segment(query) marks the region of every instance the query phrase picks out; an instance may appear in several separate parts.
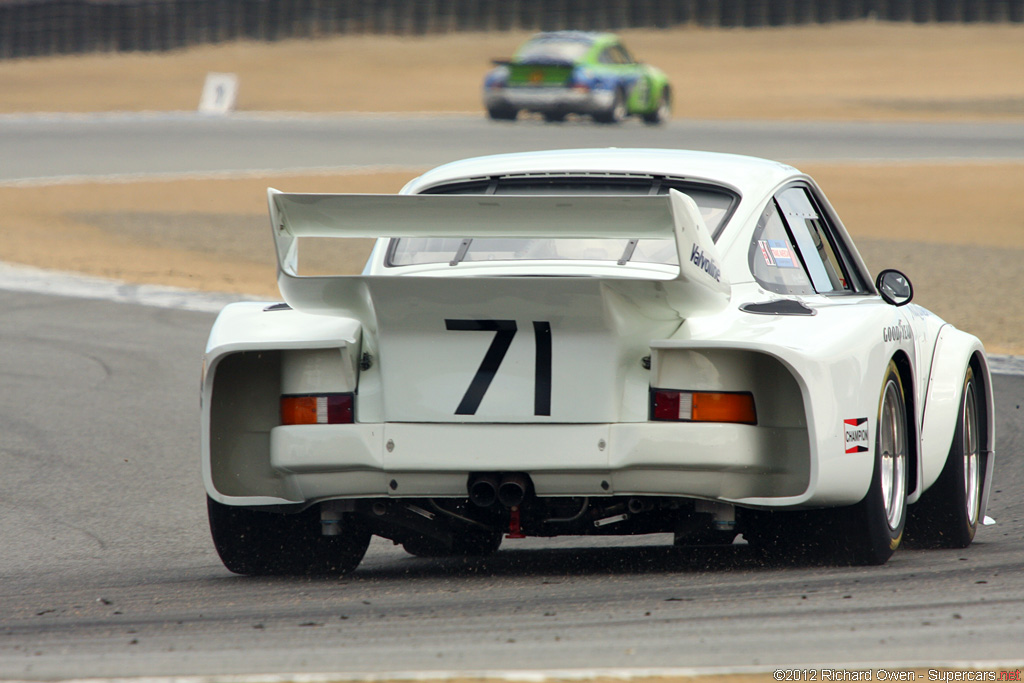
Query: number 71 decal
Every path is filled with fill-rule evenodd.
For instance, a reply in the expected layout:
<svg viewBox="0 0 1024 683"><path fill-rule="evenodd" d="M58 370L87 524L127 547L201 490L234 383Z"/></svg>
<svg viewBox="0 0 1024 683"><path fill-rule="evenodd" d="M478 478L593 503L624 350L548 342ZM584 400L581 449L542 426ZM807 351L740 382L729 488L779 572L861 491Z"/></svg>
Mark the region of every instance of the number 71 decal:
<svg viewBox="0 0 1024 683"><path fill-rule="evenodd" d="M478 369L455 412L456 415L475 415L517 332L517 323L513 320L473 320L445 319L446 329L450 331L486 331L496 333ZM535 373L534 416L550 416L552 362L551 325L548 321L533 321L535 340Z"/></svg>

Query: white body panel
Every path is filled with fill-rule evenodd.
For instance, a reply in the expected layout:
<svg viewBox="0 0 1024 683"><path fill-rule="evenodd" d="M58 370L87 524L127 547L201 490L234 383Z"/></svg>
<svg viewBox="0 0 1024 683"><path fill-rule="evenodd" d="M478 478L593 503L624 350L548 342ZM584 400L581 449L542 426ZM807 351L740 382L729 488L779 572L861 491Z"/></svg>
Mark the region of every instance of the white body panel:
<svg viewBox="0 0 1024 683"><path fill-rule="evenodd" d="M862 261L838 219L831 216L836 233L849 244L851 267L865 274L866 289L858 294L780 297L757 284L747 261L753 224L776 192L795 181L817 190L812 180L783 164L723 155L674 152L609 150L515 155L449 164L410 183L400 197L269 194L281 291L294 310L264 311L265 305L237 304L224 310L210 335L203 384L203 469L207 492L217 502L238 505L306 504L330 499L465 496L468 472L528 472L538 496L660 495L710 500L759 508L849 506L864 497L871 477L880 392L888 364L895 359L904 373L913 433L912 502L938 478L950 449L966 365L980 367L989 408L992 394L982 345L919 307L890 307L874 292ZM387 237L553 237L673 238L681 266L592 263L475 263L393 267L387 264ZM497 174L672 174L725 188L740 195L724 230L714 242L692 200L680 192L648 197L525 197L416 195L445 184ZM651 422L651 389L752 393L757 409L757 425ZM381 237L362 277L300 277L297 245L303 237ZM275 417L279 394L355 391L355 425L281 426ZM515 323L497 371L472 412L458 412L497 333L454 328L448 320ZM755 315L740 307L784 298L801 302L810 315ZM550 333L549 411L541 409L541 382L542 328ZM990 408L984 446L991 478L993 433ZM865 432L851 435L844 421L866 419ZM849 453L851 438L872 448Z"/></svg>

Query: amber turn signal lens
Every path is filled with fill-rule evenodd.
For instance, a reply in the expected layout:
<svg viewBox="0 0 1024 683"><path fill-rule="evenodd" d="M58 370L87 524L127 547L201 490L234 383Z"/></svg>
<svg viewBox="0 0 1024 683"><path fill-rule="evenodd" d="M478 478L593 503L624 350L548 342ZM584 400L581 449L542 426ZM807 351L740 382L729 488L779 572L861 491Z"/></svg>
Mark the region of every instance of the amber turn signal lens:
<svg viewBox="0 0 1024 683"><path fill-rule="evenodd" d="M354 422L354 413L353 408L354 398L352 393L334 393L332 394L302 395L286 395L281 397L281 424L286 425L333 424L348 424Z"/></svg>
<svg viewBox="0 0 1024 683"><path fill-rule="evenodd" d="M752 395L745 393L698 393L694 392L693 397L692 420L697 421L757 424L756 413Z"/></svg>
<svg viewBox="0 0 1024 683"><path fill-rule="evenodd" d="M753 396L749 393L717 392L691 392L667 390L654 390L652 394L651 419L661 421L690 421L756 424L757 420Z"/></svg>

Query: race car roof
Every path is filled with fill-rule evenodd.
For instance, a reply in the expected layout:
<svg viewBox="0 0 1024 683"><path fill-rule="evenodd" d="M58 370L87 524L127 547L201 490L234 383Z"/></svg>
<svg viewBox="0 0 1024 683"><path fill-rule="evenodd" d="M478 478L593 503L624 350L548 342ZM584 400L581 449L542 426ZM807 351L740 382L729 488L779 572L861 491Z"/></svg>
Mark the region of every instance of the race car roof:
<svg viewBox="0 0 1024 683"><path fill-rule="evenodd" d="M534 173L573 174L609 173L662 175L709 182L733 189L742 196L756 197L769 193L783 181L800 173L797 169L779 162L739 155L679 150L606 148L544 151L496 155L461 160L440 166L409 182L402 190L402 194L416 194L439 185L476 178Z"/></svg>

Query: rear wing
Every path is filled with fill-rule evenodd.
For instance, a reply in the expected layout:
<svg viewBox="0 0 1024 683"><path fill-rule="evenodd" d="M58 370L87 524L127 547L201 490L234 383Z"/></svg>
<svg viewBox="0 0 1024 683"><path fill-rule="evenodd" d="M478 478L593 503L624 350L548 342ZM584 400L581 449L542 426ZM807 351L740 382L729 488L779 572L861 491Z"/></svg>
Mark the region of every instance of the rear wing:
<svg viewBox="0 0 1024 683"><path fill-rule="evenodd" d="M659 196L537 196L296 194L268 189L268 201L278 268L278 283L287 302L298 308L316 308L315 301L324 297L302 289L322 289L332 282L365 276L304 277L298 274L298 240L303 237L372 238L426 237L449 238L577 238L674 239L680 267L677 277L664 283L670 299L686 298L685 311L722 308L729 300L730 286L722 270L716 247L693 199L675 190ZM629 279L630 271L623 270L624 279Z"/></svg>

